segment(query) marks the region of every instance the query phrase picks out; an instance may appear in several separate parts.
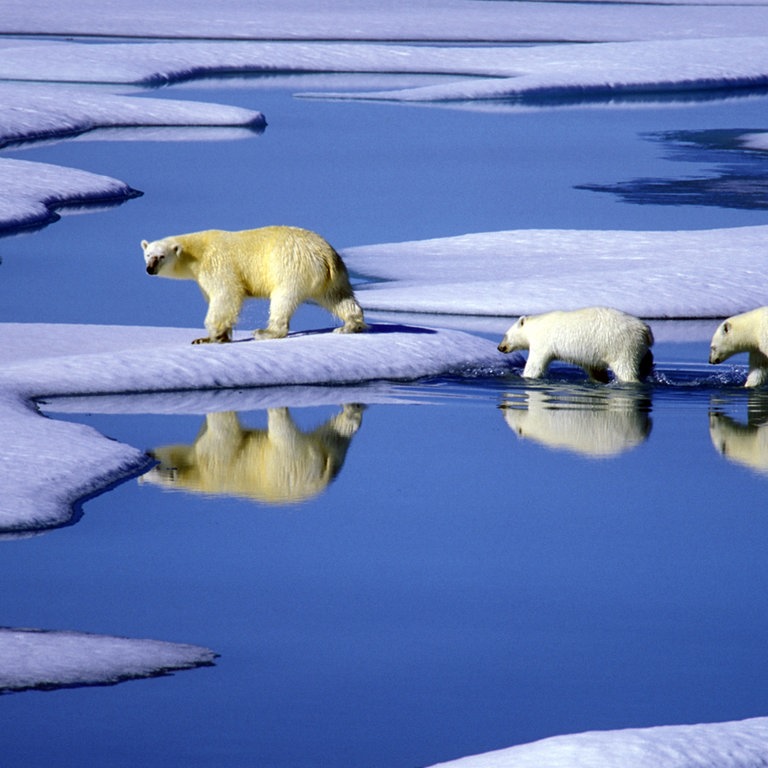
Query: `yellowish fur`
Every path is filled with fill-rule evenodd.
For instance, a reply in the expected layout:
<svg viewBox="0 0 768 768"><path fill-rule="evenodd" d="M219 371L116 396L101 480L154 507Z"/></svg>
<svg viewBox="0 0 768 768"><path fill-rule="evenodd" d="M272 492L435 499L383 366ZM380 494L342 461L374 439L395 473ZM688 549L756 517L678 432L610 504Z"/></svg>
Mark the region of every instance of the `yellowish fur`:
<svg viewBox="0 0 768 768"><path fill-rule="evenodd" d="M148 274L171 278L196 280L209 304L205 320L208 335L195 343L231 341L231 334L239 316L245 298L270 298L270 314L268 328L255 331L256 338L280 338L287 335L291 318L298 306L305 301L314 301L342 320L341 332L359 332L366 328L362 310L355 298L344 263L329 243L316 233L295 227L271 226L235 232L212 230L168 237L154 242L141 241Z"/></svg>
<svg viewBox="0 0 768 768"><path fill-rule="evenodd" d="M313 431L304 433L296 426L287 408L269 408L267 429L243 429L236 412L211 413L206 416L205 422L193 444L170 445L156 448L150 453L161 463L140 479L160 486L207 494L228 495L275 504L297 502L316 496L334 479L342 467L350 441L361 425L363 406L346 404L341 412Z"/></svg>
<svg viewBox="0 0 768 768"><path fill-rule="evenodd" d="M749 353L749 371L745 386L751 388L760 386L768 382L768 307L762 307L727 318L716 330L711 340L709 360L710 364L718 364L736 354L744 352Z"/></svg>

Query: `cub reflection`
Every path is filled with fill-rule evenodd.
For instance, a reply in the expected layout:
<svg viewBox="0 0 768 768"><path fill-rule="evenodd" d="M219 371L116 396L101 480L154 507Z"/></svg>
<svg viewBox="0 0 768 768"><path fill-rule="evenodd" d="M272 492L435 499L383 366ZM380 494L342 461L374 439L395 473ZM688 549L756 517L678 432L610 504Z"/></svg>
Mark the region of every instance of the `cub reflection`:
<svg viewBox="0 0 768 768"><path fill-rule="evenodd" d="M149 453L160 462L139 480L168 488L176 488L204 494L229 495L275 504L299 502L317 496L334 479L342 467L350 441L361 425L364 405L348 404L339 413L311 432L302 432L292 419L288 408L267 409L267 429L242 428L237 412L209 413L194 443L159 447Z"/></svg>
<svg viewBox="0 0 768 768"><path fill-rule="evenodd" d="M768 419L765 414L756 416L750 415L746 424L740 422L728 415L717 411L712 411L709 415L710 438L715 449L728 460L764 474L768 474Z"/></svg>
<svg viewBox="0 0 768 768"><path fill-rule="evenodd" d="M614 457L637 446L646 440L651 431L652 420L649 414L651 406L650 398L641 394L605 389L590 391L529 389L521 392L507 394L502 407L506 424L522 439L529 439L553 449L568 451L589 457L602 458Z"/></svg>

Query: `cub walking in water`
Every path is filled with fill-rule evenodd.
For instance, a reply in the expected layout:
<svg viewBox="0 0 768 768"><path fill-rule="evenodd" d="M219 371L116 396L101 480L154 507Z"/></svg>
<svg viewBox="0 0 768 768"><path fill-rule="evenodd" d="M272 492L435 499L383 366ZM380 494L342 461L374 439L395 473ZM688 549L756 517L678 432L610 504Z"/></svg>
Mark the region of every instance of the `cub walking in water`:
<svg viewBox="0 0 768 768"><path fill-rule="evenodd" d="M539 378L545 374L550 363L555 360L563 361L583 368L593 380L605 383L609 381L608 368L619 382L636 383L653 371L653 356L650 348L654 342L650 327L640 319L615 309L604 307L593 307L569 311L555 311L537 315L522 316L507 332L497 348L504 353L529 349L528 358L523 373L525 378Z"/></svg>

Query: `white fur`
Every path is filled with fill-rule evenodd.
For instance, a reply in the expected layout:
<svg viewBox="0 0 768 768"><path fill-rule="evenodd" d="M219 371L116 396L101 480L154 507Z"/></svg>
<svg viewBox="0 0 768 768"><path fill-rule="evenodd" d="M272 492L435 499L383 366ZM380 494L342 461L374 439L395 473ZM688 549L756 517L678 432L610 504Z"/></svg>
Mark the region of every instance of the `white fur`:
<svg viewBox="0 0 768 768"><path fill-rule="evenodd" d="M506 333L499 346L500 351L530 350L522 376L529 378L542 377L552 361L558 360L582 367L594 380L607 381L607 369L611 369L616 379L622 382L640 382L644 366L650 368L652 357L650 350L653 340L651 330L642 320L615 309L603 307L593 307L570 311L556 311L538 315L521 317Z"/></svg>
<svg viewBox="0 0 768 768"><path fill-rule="evenodd" d="M745 386L751 388L760 386L768 382L768 307L761 307L750 311L727 318L716 330L711 340L709 360L710 364L718 364L738 353L749 352L749 371Z"/></svg>
<svg viewBox="0 0 768 768"><path fill-rule="evenodd" d="M280 338L287 335L291 317L301 302L313 300L344 321L341 332L358 332L365 329L363 313L353 294L346 268L335 250L320 236L307 230L282 225L235 232L211 230L169 237L153 242L142 241L147 272L152 275L197 281L210 306L204 322L209 337L197 339L196 343L229 341L244 299L250 297L270 298L270 315L268 328L254 332L257 338Z"/></svg>

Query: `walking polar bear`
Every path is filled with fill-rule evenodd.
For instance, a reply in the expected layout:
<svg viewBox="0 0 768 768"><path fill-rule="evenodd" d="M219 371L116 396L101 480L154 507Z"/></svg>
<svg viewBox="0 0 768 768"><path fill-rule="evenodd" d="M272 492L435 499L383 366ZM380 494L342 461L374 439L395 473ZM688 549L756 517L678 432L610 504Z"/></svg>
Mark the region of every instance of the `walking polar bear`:
<svg viewBox="0 0 768 768"><path fill-rule="evenodd" d="M761 307L750 311L727 318L716 330L711 340L709 360L710 364L718 364L738 353L749 352L749 371L744 387L752 388L760 386L768 382L768 307Z"/></svg>
<svg viewBox="0 0 768 768"><path fill-rule="evenodd" d="M146 270L149 275L196 280L209 304L205 320L208 336L197 339L192 343L229 342L245 297L270 298L270 306L268 327L254 332L255 338L281 338L287 335L291 317L302 302L313 300L345 323L336 331L352 333L366 330L363 312L354 295L344 263L329 243L316 233L303 229L285 226L269 226L262 228L235 232L211 230L167 237L153 242L142 241Z"/></svg>
<svg viewBox="0 0 768 768"><path fill-rule="evenodd" d="M506 333L498 347L501 352L530 350L523 374L527 378L538 378L544 375L552 361L560 360L583 368L591 379L605 383L609 380L608 371L609 367L619 382L634 383L649 375L653 367L653 356L650 348L654 342L650 327L641 320L618 310L605 307L592 307L569 311L554 311L538 315L522 316Z"/></svg>

